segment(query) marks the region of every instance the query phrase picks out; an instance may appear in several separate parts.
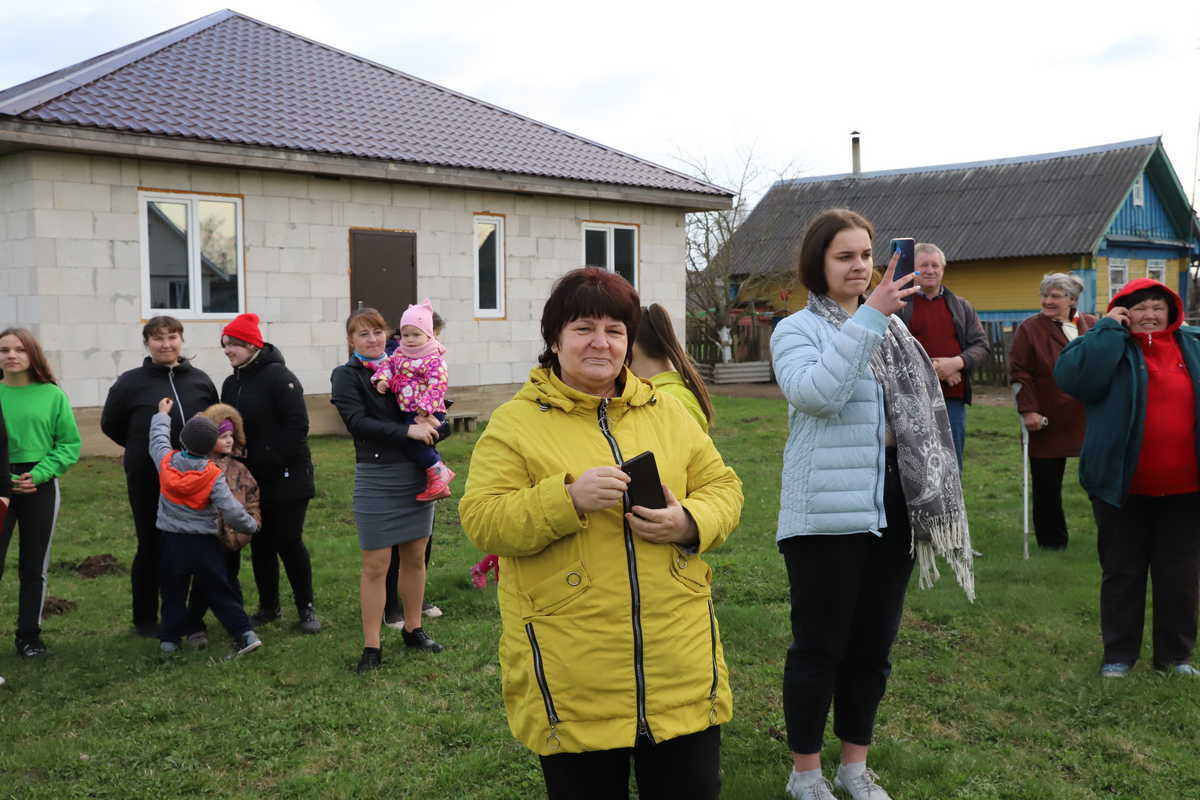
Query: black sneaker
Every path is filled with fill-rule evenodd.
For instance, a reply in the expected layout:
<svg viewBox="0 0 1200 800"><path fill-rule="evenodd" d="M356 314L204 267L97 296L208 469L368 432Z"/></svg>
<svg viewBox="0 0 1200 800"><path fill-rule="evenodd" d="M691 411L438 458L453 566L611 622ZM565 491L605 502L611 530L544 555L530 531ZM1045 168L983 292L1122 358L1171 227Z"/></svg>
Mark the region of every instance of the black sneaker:
<svg viewBox="0 0 1200 800"><path fill-rule="evenodd" d="M356 673L361 674L380 668L382 660L381 655L381 648L364 647L362 654L356 668Z"/></svg>
<svg viewBox="0 0 1200 800"><path fill-rule="evenodd" d="M256 650L262 646L262 642L256 634L254 630L250 630L241 635L232 645L229 653L225 656L225 660L232 660Z"/></svg>
<svg viewBox="0 0 1200 800"><path fill-rule="evenodd" d="M39 658L48 655L48 650L46 646L37 634L27 637L19 635L15 637L15 648L18 655L24 658Z"/></svg>
<svg viewBox="0 0 1200 800"><path fill-rule="evenodd" d="M308 604L299 611L300 620L299 625L301 631L306 634L317 634L321 629L321 624L316 614L312 604Z"/></svg>
<svg viewBox="0 0 1200 800"><path fill-rule="evenodd" d="M281 609L277 606L273 608L265 608L261 606L254 614L250 616L250 622L255 628L278 620L281 616Z"/></svg>
<svg viewBox="0 0 1200 800"><path fill-rule="evenodd" d="M407 647L436 653L444 651L444 647L438 643L421 628L417 628L412 631L403 630L402 634L404 642Z"/></svg>

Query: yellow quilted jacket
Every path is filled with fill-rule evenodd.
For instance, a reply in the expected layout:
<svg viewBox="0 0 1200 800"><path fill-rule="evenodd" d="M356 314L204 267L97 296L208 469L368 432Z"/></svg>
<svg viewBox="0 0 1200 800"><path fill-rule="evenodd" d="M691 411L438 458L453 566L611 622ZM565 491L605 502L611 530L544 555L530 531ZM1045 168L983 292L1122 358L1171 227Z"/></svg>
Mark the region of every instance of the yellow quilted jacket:
<svg viewBox="0 0 1200 800"><path fill-rule="evenodd" d="M579 517L564 486L589 469L653 450L662 479L693 517L700 533L699 553L720 545L738 522L743 501L741 482L677 400L658 395L650 384L625 370L623 394L605 401L569 388L547 369L535 369L515 398L497 409L474 449L466 490L459 507L463 528L481 550L501 556L499 596L503 626L499 648L504 697L510 728L516 738L540 755L630 747L641 729L660 742L729 721L732 701L710 589L713 571L699 555L676 546L649 543L625 530L622 505Z"/></svg>

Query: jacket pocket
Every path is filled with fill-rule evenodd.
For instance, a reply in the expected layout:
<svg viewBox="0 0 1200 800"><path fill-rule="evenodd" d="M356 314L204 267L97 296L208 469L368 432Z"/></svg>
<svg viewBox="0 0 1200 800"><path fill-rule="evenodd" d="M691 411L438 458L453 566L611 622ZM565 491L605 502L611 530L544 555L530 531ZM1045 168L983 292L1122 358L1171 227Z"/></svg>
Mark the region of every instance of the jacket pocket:
<svg viewBox="0 0 1200 800"><path fill-rule="evenodd" d="M556 729L559 719L557 712L546 676L544 663L533 623L529 622L524 625L531 650L534 676L543 700L548 726L547 742L554 745L558 745L558 737Z"/></svg>
<svg viewBox="0 0 1200 800"><path fill-rule="evenodd" d="M527 617L554 614L587 591L591 585L590 577L581 560L577 560L556 571L520 593L525 603Z"/></svg>
<svg viewBox="0 0 1200 800"><path fill-rule="evenodd" d="M699 594L709 594L711 589L712 571L708 564L697 554L688 554L672 546L670 556L670 570L672 575L677 581L691 592Z"/></svg>

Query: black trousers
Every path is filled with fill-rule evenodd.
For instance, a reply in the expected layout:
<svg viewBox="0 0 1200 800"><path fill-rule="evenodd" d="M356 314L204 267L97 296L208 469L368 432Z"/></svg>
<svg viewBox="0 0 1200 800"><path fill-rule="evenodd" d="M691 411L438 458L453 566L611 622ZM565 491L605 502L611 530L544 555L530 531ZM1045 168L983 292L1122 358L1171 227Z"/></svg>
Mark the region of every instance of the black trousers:
<svg viewBox="0 0 1200 800"><path fill-rule="evenodd" d="M654 744L639 735L634 747L576 753L567 753L540 757L549 800L623 800L628 797L629 767L632 758L640 800L716 800L720 792L720 726L713 726L705 730Z"/></svg>
<svg viewBox="0 0 1200 800"><path fill-rule="evenodd" d="M1030 457L1030 468L1032 503L1032 517L1036 540L1039 547L1050 549L1065 549L1068 543L1068 531L1062 504L1062 486L1065 469L1066 458L1038 458Z"/></svg>
<svg viewBox="0 0 1200 800"><path fill-rule="evenodd" d="M191 590L187 605L188 611L183 630L184 635L206 630L204 617L210 608L210 604L202 586L199 581L193 581ZM236 595L239 605L244 606L244 599L239 578L241 562L241 551L228 551L223 548L226 570L232 587Z"/></svg>
<svg viewBox="0 0 1200 800"><path fill-rule="evenodd" d="M34 494L13 494L8 512L0 532L0 578L4 572L6 556L15 527L18 532L19 549L18 564L19 593L16 635L30 637L39 635L47 584L47 576L52 540L60 502L59 484L56 478L37 486ZM11 471L18 475L31 470L35 464L12 464Z"/></svg>
<svg viewBox="0 0 1200 800"><path fill-rule="evenodd" d="M308 499L282 499L269 498L264 494L261 501L262 528L251 539L251 562L258 591L260 608L268 610L280 608L279 582L280 578L279 561L282 561L291 587L295 606L300 610L313 603L314 598L311 559L302 539Z"/></svg>
<svg viewBox="0 0 1200 800"><path fill-rule="evenodd" d="M1160 497L1130 495L1120 509L1095 498L1091 499L1098 530L1098 551L1103 574L1100 595L1101 625L1104 649L1104 663L1135 663L1140 653L1144 628L1146 583L1148 573L1152 583L1153 625L1153 664L1159 668L1189 661L1196 642L1198 615L1200 611L1200 492Z"/></svg>
<svg viewBox="0 0 1200 800"><path fill-rule="evenodd" d="M137 546L130 573L132 596L132 620L136 627L152 628L157 624L159 615L160 589L159 573L161 560L160 546L161 537L157 528L157 514L160 489L157 472L126 473L127 492L137 539Z"/></svg>
<svg viewBox="0 0 1200 800"><path fill-rule="evenodd" d="M159 640L177 643L186 634L188 589L191 582L203 593L209 605L230 636L235 640L252 627L244 610L239 593L234 588L229 576L226 551L214 535L164 532L161 535L162 624L159 633Z"/></svg>
<svg viewBox="0 0 1200 800"><path fill-rule="evenodd" d="M786 656L783 683L783 704L790 751L800 754L820 753L830 705L834 707L834 731L838 739L867 747L871 742L876 714L891 672L890 652L899 628L904 598L915 560L910 555L911 531L894 456L889 453L884 498L888 526L879 538L869 532L841 535L808 535L788 537L779 543L789 574L793 641Z"/></svg>

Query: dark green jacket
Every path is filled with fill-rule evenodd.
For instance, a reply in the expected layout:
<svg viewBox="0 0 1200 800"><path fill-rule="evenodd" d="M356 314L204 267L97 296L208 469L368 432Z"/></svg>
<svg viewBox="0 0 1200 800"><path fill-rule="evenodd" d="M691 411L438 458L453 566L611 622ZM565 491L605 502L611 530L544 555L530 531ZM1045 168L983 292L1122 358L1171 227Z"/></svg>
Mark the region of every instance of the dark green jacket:
<svg viewBox="0 0 1200 800"><path fill-rule="evenodd" d="M1118 321L1105 317L1085 334L1070 342L1060 355L1054 370L1054 378L1059 387L1085 405L1087 421L1079 465L1079 481L1088 494L1116 507L1123 505L1139 459L1146 406L1147 373L1143 356L1134 338ZM1193 382L1200 378L1200 328L1182 326L1174 334ZM1200 451L1200 386L1196 386L1197 443Z"/></svg>

